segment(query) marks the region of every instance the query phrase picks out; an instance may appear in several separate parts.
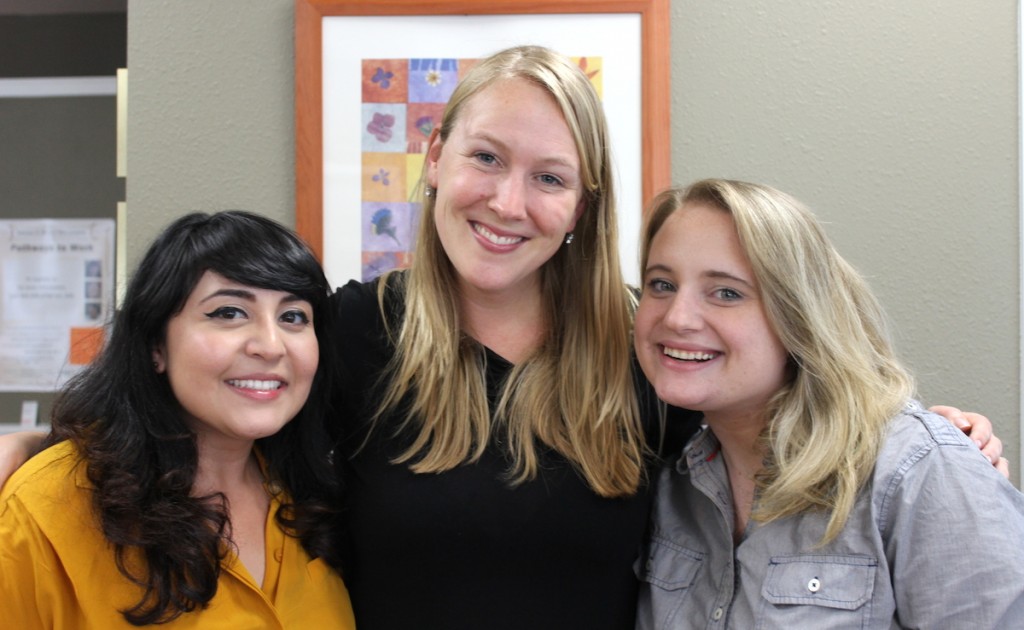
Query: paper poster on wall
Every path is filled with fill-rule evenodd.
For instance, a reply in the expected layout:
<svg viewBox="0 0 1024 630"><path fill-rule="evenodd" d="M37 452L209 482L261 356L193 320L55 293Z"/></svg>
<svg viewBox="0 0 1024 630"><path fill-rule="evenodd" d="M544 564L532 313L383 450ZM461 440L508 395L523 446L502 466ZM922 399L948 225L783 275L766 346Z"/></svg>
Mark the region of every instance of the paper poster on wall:
<svg viewBox="0 0 1024 630"><path fill-rule="evenodd" d="M115 221L108 219L79 219L69 220L0 220L0 371L0 392L52 391L59 388L93 358L103 343L103 326L112 313L114 298Z"/></svg>

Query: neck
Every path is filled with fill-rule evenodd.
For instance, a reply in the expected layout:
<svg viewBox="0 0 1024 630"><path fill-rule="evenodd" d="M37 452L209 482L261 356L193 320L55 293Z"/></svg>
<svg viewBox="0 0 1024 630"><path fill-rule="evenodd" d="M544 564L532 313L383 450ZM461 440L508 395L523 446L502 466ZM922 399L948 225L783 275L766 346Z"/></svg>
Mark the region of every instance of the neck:
<svg viewBox="0 0 1024 630"><path fill-rule="evenodd" d="M738 543L748 523L754 501L755 487L754 476L763 468L764 454L759 439L764 427L764 419L710 417L706 416L705 420L719 442L722 456L727 468L732 496L734 512L734 540Z"/></svg>
<svg viewBox="0 0 1024 630"><path fill-rule="evenodd" d="M463 290L460 294L460 314L464 331L479 342L512 363L518 363L525 359L541 345L548 326L539 287L534 284L525 290L511 291L495 294Z"/></svg>
<svg viewBox="0 0 1024 630"><path fill-rule="evenodd" d="M193 488L194 494L201 495L220 492L230 495L234 489L256 485L262 485L263 476L253 451L253 444L217 444L201 438L197 439L198 462L197 473Z"/></svg>
<svg viewBox="0 0 1024 630"><path fill-rule="evenodd" d="M192 492L197 496L205 496L220 492L225 498L230 520L230 541L233 545L239 560L246 569L257 586L262 587L265 570L265 530L270 498L263 486L263 475L253 451L253 443L232 441L221 442L202 437L197 438L199 459L197 475Z"/></svg>

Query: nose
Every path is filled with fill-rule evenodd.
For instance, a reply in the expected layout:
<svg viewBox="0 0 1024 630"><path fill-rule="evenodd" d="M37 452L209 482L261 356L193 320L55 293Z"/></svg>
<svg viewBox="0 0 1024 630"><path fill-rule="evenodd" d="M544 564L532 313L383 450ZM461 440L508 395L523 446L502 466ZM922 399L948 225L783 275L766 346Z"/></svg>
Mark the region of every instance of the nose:
<svg viewBox="0 0 1024 630"><path fill-rule="evenodd" d="M284 355L285 351L284 339L282 337L282 332L275 321L256 322L251 328L251 333L246 342L246 353L251 356L259 357L267 361L275 361Z"/></svg>
<svg viewBox="0 0 1024 630"><path fill-rule="evenodd" d="M514 221L521 220L526 217L525 200L525 192L523 184L519 177L509 174L498 179L488 203L489 208L501 219L507 221Z"/></svg>
<svg viewBox="0 0 1024 630"><path fill-rule="evenodd" d="M699 297L680 290L672 299L664 318L665 325L671 330L678 333L699 330L704 326L704 320Z"/></svg>

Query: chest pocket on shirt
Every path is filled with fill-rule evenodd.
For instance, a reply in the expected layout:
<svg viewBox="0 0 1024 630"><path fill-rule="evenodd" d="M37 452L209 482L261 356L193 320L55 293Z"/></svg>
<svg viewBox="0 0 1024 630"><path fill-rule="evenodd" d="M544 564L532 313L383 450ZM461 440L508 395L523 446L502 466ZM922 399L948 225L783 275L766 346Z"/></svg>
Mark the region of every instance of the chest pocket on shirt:
<svg viewBox="0 0 1024 630"><path fill-rule="evenodd" d="M638 628L666 628L683 627L678 624L677 617L680 608L686 598L704 560L704 554L678 545L664 539L653 538L649 541L646 556L639 558L635 566L635 572L642 582L638 610Z"/></svg>
<svg viewBox="0 0 1024 630"><path fill-rule="evenodd" d="M871 599L878 562L875 558L861 555L795 555L771 557L761 592L763 600L758 616L762 627L778 627L784 625L789 627L840 628L861 627L867 622L871 606L865 606Z"/></svg>

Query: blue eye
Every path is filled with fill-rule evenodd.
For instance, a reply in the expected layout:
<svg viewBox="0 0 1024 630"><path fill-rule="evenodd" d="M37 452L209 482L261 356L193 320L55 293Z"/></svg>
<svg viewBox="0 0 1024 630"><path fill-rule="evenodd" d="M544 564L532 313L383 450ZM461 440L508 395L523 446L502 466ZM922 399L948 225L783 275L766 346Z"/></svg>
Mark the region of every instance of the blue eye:
<svg viewBox="0 0 1024 630"><path fill-rule="evenodd" d="M225 307L220 307L209 313L204 313L208 318L215 319L222 319L231 320L246 316L246 314L241 308L230 306L223 306Z"/></svg>
<svg viewBox="0 0 1024 630"><path fill-rule="evenodd" d="M484 152L479 152L475 154L477 160L485 164L490 165L496 163L497 159L494 155Z"/></svg>
<svg viewBox="0 0 1024 630"><path fill-rule="evenodd" d="M669 282L660 278L655 278L650 280L645 284L649 292L656 295L659 294L673 291L675 287Z"/></svg>
<svg viewBox="0 0 1024 630"><path fill-rule="evenodd" d="M735 301L743 298L742 294L730 288L721 288L714 292L715 296L725 301Z"/></svg>
<svg viewBox="0 0 1024 630"><path fill-rule="evenodd" d="M541 182L547 185L559 186L563 185L563 181L556 176L549 174L544 174L539 177Z"/></svg>

